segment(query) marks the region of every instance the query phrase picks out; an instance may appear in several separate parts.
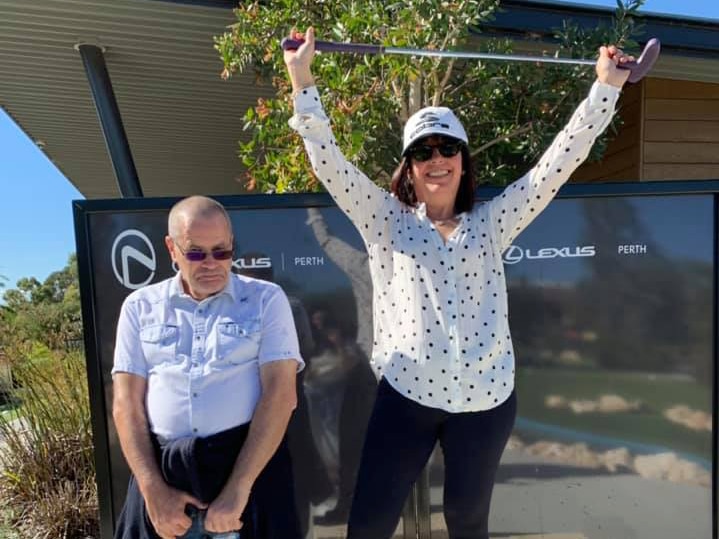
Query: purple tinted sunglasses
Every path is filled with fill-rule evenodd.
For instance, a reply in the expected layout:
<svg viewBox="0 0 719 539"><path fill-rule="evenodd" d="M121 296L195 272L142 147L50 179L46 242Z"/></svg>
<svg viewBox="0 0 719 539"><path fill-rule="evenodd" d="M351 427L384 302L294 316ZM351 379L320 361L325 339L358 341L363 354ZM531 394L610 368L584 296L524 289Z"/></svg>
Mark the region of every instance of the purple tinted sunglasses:
<svg viewBox="0 0 719 539"><path fill-rule="evenodd" d="M184 251L176 242L175 245L178 249L188 261L195 262L204 261L208 255L211 255L214 260L227 260L233 257L234 249L217 249L209 252L202 250L192 250Z"/></svg>

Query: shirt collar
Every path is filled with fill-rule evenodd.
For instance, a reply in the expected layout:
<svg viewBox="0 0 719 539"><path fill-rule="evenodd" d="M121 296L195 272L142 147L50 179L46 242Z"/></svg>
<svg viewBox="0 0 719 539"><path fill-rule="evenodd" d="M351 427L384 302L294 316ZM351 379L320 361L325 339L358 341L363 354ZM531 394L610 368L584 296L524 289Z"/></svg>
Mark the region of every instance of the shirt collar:
<svg viewBox="0 0 719 539"><path fill-rule="evenodd" d="M172 279L170 283L169 296L172 297L186 297L190 298L189 294L185 293L182 285L181 276L181 272L178 271ZM235 282L237 281L232 271L229 276L228 281L223 289L212 297L215 297L227 294L231 297L233 301L236 300Z"/></svg>
<svg viewBox="0 0 719 539"><path fill-rule="evenodd" d="M418 217L422 220L426 220L426 203L424 202L420 202L415 208L415 212Z"/></svg>
<svg viewBox="0 0 719 539"><path fill-rule="evenodd" d="M426 213L426 202L419 202L417 206L414 209L415 214L422 220L428 220ZM463 223L466 213L467 212L462 212L456 215L459 221L459 223Z"/></svg>

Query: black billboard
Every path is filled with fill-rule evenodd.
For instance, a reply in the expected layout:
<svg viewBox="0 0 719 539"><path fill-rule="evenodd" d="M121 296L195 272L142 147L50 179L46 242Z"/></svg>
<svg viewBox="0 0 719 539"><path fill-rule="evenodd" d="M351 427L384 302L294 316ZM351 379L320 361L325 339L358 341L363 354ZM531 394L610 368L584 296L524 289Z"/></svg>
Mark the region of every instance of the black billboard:
<svg viewBox="0 0 719 539"><path fill-rule="evenodd" d="M517 360L518 420L497 476L489 530L501 537L542 535L566 538L716 538L716 347L717 320L716 211L719 184L712 182L567 186L505 254L512 331ZM276 281L289 295L307 366L300 381L300 403L288 433L296 467L296 501L308 538L345 537L344 523L376 381L367 364L372 342L371 287L365 249L356 231L327 195L219 196L231 216L236 241L235 271ZM75 202L75 218L103 533L108 538L123 501L128 474L111 418L111 370L116 322L122 301L132 290L175 274L164 245L167 214L174 198ZM397 537L447 538L442 512L442 454L436 450L397 531ZM488 188L481 196L491 196L499 191Z"/></svg>

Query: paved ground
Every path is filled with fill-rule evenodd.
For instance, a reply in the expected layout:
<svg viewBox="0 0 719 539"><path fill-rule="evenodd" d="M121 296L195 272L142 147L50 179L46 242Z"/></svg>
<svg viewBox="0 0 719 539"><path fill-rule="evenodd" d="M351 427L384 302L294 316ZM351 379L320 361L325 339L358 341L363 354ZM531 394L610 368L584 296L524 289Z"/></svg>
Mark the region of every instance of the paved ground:
<svg viewBox="0 0 719 539"><path fill-rule="evenodd" d="M574 534L585 539L708 539L711 535L711 488L645 479L633 474L612 475L589 469L546 463L535 458L513 452L507 452L493 498L491 528L496 538L533 533ZM439 503L442 497L439 487L433 494L433 503Z"/></svg>
<svg viewBox="0 0 719 539"><path fill-rule="evenodd" d="M632 474L609 474L595 470L552 463L508 449L505 453L494 493L490 528L492 539L707 539L711 537L711 489L662 481L648 480ZM431 488L432 518L432 539L448 539L441 511L441 486ZM343 526L316 528L310 539L343 539L346 533ZM402 538L401 532L394 537Z"/></svg>

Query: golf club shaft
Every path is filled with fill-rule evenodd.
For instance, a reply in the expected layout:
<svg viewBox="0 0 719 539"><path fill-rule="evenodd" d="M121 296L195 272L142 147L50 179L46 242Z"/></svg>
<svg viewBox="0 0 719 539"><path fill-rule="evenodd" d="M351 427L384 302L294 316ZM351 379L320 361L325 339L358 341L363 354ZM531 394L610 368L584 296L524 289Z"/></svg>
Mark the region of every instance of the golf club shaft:
<svg viewBox="0 0 719 539"><path fill-rule="evenodd" d="M393 54L415 56L470 59L509 61L550 63L559 64L586 65L595 65L597 61L593 60L576 59L547 56L539 56L493 53L453 51L427 50L389 47L384 47L382 52L385 54Z"/></svg>
<svg viewBox="0 0 719 539"><path fill-rule="evenodd" d="M409 56L439 57L487 60L510 61L579 65L596 65L596 60L564 58L552 56L537 56L493 53L404 48L392 47L386 47L378 45L334 42L328 41L315 41L315 47L316 51L364 54L393 54ZM638 60L634 62L628 62L617 66L623 69L628 69L631 73L629 77L629 82L636 82L647 74L657 59L660 51L660 43L656 38L652 38L647 43ZM286 38L281 41L281 47L285 50L296 50L305 41Z"/></svg>

